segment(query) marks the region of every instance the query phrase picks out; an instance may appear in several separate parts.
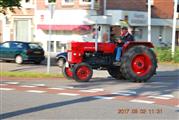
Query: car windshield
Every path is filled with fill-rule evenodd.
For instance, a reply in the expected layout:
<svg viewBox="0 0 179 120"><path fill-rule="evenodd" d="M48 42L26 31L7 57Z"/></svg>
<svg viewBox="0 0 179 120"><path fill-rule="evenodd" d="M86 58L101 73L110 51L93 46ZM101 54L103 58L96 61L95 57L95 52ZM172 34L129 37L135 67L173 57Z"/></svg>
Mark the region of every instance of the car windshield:
<svg viewBox="0 0 179 120"><path fill-rule="evenodd" d="M40 45L34 43L30 43L29 45L30 49L42 49Z"/></svg>

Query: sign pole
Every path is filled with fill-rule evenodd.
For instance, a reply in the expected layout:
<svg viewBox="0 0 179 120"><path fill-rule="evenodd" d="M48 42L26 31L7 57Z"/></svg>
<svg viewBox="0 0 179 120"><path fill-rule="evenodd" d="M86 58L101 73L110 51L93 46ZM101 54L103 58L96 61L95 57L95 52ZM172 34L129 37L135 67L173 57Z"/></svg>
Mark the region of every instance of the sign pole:
<svg viewBox="0 0 179 120"><path fill-rule="evenodd" d="M56 4L52 3L49 3L50 19L49 22L49 38L47 46L48 47L47 51L48 49L48 53L47 64L47 73L50 73L50 59L51 45L51 38L52 32L51 28L52 22L54 11L54 5Z"/></svg>
<svg viewBox="0 0 179 120"><path fill-rule="evenodd" d="M148 42L151 42L151 0L148 0Z"/></svg>
<svg viewBox="0 0 179 120"><path fill-rule="evenodd" d="M175 46L176 32L176 24L177 10L177 0L174 0L174 6L173 19L173 23L172 36L172 57L174 57L175 51Z"/></svg>

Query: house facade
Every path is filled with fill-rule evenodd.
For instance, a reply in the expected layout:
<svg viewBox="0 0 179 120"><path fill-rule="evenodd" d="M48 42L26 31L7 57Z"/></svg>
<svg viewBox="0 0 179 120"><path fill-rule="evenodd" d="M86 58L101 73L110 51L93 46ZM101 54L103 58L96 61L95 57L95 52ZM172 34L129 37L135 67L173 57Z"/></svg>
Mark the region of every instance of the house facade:
<svg viewBox="0 0 179 120"><path fill-rule="evenodd" d="M46 52L48 51L47 47L50 43L52 53L63 51L66 49L66 44L71 41L93 41L97 38L99 42L103 42L110 41L114 35L119 35L120 26L122 26L127 22L130 28L130 30L134 35L135 39L138 41L147 41L147 0L56 0L54 7L54 12L52 8L50 11L48 0L22 0L22 9L15 9L15 13L10 13L5 16L0 14L0 42L12 40L31 41L41 43ZM154 44L157 45L159 44L158 39L161 34L161 36L163 41L168 44L171 44L172 38L172 29L173 5L173 0L151 0L152 6L152 22L151 39ZM177 32L176 43L178 43L179 33L177 30Z"/></svg>

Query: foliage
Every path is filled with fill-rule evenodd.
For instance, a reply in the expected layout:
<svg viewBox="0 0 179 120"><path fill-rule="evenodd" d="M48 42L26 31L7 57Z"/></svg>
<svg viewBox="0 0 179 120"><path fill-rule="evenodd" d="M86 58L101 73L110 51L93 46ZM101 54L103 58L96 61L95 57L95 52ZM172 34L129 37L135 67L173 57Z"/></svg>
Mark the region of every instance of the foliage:
<svg viewBox="0 0 179 120"><path fill-rule="evenodd" d="M159 48L155 48L155 51L157 55L157 58L159 62L172 62L179 63L179 47L176 47L175 54L173 58L172 57L171 48L165 47L166 48L162 47L157 47Z"/></svg>
<svg viewBox="0 0 179 120"><path fill-rule="evenodd" d="M6 14L7 13L7 9L8 9L13 12L14 12L14 7L16 7L20 8L21 6L20 2L22 1L20 0L0 0L0 13Z"/></svg>

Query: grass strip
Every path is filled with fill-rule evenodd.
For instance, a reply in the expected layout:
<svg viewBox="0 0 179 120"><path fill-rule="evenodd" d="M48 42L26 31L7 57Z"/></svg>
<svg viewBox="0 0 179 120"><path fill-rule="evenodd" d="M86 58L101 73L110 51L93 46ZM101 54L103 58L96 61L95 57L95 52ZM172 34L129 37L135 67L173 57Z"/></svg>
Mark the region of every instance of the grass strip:
<svg viewBox="0 0 179 120"><path fill-rule="evenodd" d="M0 72L0 76L5 77L17 77L32 78L60 78L61 77L62 79L63 75L62 74L58 74L50 73L51 74L43 73L29 72Z"/></svg>

